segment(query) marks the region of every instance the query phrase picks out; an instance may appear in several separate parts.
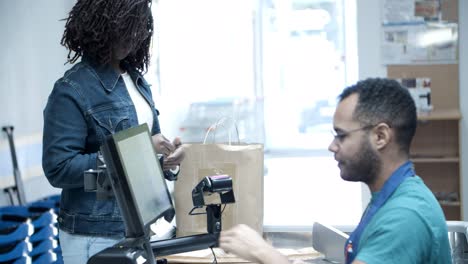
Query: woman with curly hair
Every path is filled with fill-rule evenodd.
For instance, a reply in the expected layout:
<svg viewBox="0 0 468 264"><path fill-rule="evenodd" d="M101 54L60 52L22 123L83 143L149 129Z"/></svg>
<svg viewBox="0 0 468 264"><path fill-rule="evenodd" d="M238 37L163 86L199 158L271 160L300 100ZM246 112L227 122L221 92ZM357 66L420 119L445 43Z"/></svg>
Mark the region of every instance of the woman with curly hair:
<svg viewBox="0 0 468 264"><path fill-rule="evenodd" d="M108 135L146 122L151 132L153 145L157 152L164 155L164 167L165 173L178 166L184 157L184 151L179 138L169 141L161 133L158 118L159 113L153 100L150 87L142 75L147 71L150 59L150 47L153 30L153 20L151 12L151 0L78 0L66 20L65 29L61 43L69 50L67 62L74 64L55 84L44 110L43 153L43 168L48 181L55 187L62 189L58 222L60 231L59 236L65 264L84 263L94 254L124 239L125 228L116 199L104 200L96 200L96 193L84 192L83 171L97 168L98 152L103 140Z"/></svg>

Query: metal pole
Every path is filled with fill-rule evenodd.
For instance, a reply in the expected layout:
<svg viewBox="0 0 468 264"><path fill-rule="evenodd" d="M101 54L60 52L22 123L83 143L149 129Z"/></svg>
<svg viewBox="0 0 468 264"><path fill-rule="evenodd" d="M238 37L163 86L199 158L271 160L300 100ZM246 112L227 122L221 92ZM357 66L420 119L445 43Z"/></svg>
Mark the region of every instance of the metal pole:
<svg viewBox="0 0 468 264"><path fill-rule="evenodd" d="M19 205L23 205L26 204L25 194L24 191L23 184L21 176L18 165L15 147L13 137L13 133L14 127L12 126L5 126L1 129L7 134L11 153L13 168L13 170L15 182ZM6 190L10 195L10 199L12 199L10 190Z"/></svg>

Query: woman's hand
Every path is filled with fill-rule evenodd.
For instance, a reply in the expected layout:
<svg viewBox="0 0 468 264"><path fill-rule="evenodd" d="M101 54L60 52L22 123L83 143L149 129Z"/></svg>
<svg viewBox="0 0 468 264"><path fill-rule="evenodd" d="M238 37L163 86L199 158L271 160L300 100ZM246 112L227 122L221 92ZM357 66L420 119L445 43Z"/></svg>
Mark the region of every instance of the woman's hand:
<svg viewBox="0 0 468 264"><path fill-rule="evenodd" d="M176 137L173 141L172 144L174 145L175 149L172 153L165 158L163 162L165 168L167 167L173 170L177 169L176 168L182 161L185 157L185 148L181 142L180 138Z"/></svg>
<svg viewBox="0 0 468 264"><path fill-rule="evenodd" d="M152 138L152 142L155 149L158 154L162 154L165 157L169 156L175 149L175 147L173 143L168 140L165 136L160 133L159 134L153 135Z"/></svg>
<svg viewBox="0 0 468 264"><path fill-rule="evenodd" d="M153 145L157 153L163 155L163 170L167 170L170 169L175 170L180 163L181 163L185 156L185 150L183 146L179 137L177 137L171 142L165 136L161 134L157 134L152 136Z"/></svg>

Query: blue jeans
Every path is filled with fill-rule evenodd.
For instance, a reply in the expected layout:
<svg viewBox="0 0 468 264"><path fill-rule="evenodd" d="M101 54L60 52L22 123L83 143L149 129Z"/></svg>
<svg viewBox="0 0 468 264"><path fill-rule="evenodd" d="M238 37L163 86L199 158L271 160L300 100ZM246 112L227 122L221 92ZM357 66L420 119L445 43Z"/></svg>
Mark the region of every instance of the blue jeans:
<svg viewBox="0 0 468 264"><path fill-rule="evenodd" d="M59 238L61 247L64 264L83 264L87 263L88 259L92 256L106 248L110 247L121 241L124 238L116 237L110 237L92 236L72 234L66 232L62 230L59 230Z"/></svg>

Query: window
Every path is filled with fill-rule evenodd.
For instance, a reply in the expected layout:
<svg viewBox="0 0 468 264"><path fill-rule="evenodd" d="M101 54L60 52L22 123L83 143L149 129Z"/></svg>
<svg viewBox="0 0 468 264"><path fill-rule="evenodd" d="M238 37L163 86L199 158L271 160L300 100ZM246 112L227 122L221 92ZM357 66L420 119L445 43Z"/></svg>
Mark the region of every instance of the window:
<svg viewBox="0 0 468 264"><path fill-rule="evenodd" d="M154 62L150 72L156 106L161 112L160 118L164 133L169 136L181 135L184 141L203 141L207 128L225 116L238 120L239 136L242 141L265 143L265 225L278 227L299 226L310 226L314 220L336 225L357 224L362 211L361 184L341 181L336 163L327 148L331 140L332 117L336 104L336 97L346 84L354 82L357 77L355 38L355 1L333 0L243 0L239 1L213 0L160 0L154 4L156 32L153 57ZM225 137L232 134L219 131L216 140L225 141Z"/></svg>
<svg viewBox="0 0 468 264"><path fill-rule="evenodd" d="M332 139L330 132L337 96L350 80L347 70L356 66L346 58L353 58L352 53L346 41L346 36L353 33L352 29L344 28L355 23L349 15L355 10L348 1L336 0L294 1L272 1L264 2L263 11L263 85L265 110L265 129L267 152L265 162L268 172L265 178L265 225L274 227L309 226L316 220L335 225L351 225L358 222L362 211L360 184L345 182L339 177L339 171L331 153L327 149Z"/></svg>

